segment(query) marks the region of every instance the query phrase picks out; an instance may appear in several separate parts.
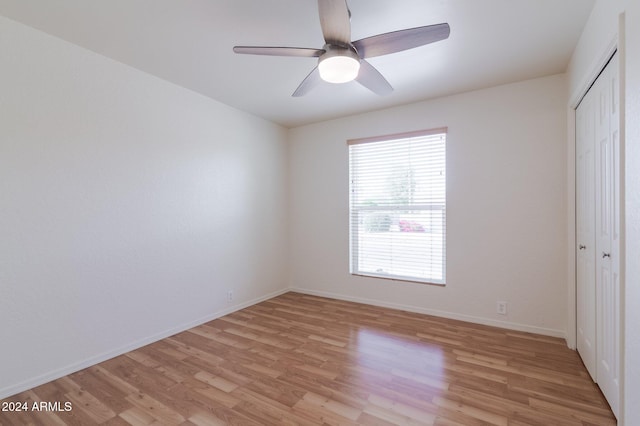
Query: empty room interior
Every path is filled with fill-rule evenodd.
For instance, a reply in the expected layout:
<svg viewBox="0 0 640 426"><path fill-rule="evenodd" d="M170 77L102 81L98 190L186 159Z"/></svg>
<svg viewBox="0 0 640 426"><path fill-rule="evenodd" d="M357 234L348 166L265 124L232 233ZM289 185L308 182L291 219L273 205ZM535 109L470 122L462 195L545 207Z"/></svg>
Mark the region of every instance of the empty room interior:
<svg viewBox="0 0 640 426"><path fill-rule="evenodd" d="M640 425L640 3L636 0L262 0L135 0L89 1L0 0L0 425L224 425L391 425Z"/></svg>

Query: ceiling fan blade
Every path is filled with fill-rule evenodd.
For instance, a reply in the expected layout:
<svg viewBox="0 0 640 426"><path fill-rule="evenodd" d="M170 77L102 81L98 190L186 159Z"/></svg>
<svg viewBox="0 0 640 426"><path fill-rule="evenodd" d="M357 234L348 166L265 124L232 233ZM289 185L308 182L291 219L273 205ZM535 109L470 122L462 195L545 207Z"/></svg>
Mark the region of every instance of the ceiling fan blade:
<svg viewBox="0 0 640 426"><path fill-rule="evenodd" d="M361 58L368 58L397 52L421 46L448 38L450 33L450 26L446 23L395 31L366 38L352 42Z"/></svg>
<svg viewBox="0 0 640 426"><path fill-rule="evenodd" d="M308 93L311 89L315 87L322 81L319 72L317 65L307 76L301 83L292 95L292 97L300 97Z"/></svg>
<svg viewBox="0 0 640 426"><path fill-rule="evenodd" d="M350 13L347 6L346 0L318 0L318 6L321 26L324 38L326 43L332 45L349 46L351 41L351 34Z"/></svg>
<svg viewBox="0 0 640 426"><path fill-rule="evenodd" d="M278 56L308 57L318 57L326 51L321 49L289 47L272 47L250 46L236 46L232 49L235 53L244 54Z"/></svg>
<svg viewBox="0 0 640 426"><path fill-rule="evenodd" d="M358 76L356 80L365 87L377 94L382 96L387 95L393 92L393 88L380 72L365 60L360 60L360 68Z"/></svg>

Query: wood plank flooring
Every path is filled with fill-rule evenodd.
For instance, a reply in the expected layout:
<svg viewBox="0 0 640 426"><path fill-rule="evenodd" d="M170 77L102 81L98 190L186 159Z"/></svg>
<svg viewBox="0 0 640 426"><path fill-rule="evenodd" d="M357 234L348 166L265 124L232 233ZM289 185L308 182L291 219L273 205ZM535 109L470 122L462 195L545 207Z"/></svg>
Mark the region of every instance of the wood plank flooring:
<svg viewBox="0 0 640 426"><path fill-rule="evenodd" d="M590 379L577 354L567 348L563 340L371 306L299 294L288 293L9 398L2 402L28 402L28 412L0 412L1 425L149 425L154 424L177 425L432 425L616 425L615 419L598 389ZM31 411L33 401L49 403L49 411Z"/></svg>

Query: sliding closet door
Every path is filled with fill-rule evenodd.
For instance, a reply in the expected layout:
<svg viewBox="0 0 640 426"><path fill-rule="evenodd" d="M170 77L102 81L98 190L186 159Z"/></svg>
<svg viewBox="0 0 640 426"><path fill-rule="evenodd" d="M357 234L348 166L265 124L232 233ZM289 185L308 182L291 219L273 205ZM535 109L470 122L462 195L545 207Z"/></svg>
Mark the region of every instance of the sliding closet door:
<svg viewBox="0 0 640 426"><path fill-rule="evenodd" d="M619 220L620 216L619 183L620 164L618 77L618 62L616 54L600 77L603 83L598 85L598 115L596 123L596 292L597 344L597 382L606 397L614 413L618 413L620 348L619 331L620 303L620 285L619 281L620 261L619 251L620 245Z"/></svg>
<svg viewBox="0 0 640 426"><path fill-rule="evenodd" d="M596 322L595 231L595 135L596 112L593 91L590 91L580 104L576 112L576 237L578 246L576 250L576 267L577 286L576 290L577 336L577 349L593 380L596 381Z"/></svg>

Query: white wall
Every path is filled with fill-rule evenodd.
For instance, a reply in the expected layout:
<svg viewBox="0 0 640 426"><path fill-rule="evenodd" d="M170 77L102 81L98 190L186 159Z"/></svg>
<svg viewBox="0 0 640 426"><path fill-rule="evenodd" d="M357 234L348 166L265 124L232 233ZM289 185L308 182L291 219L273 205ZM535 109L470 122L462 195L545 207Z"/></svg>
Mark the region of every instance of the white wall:
<svg viewBox="0 0 640 426"><path fill-rule="evenodd" d="M625 250L623 264L624 284L622 306L622 333L624 368L621 425L640 425L640 341L637 324L640 324L640 119L640 37L640 3L636 0L598 0L576 48L568 70L568 83L573 99L586 89L586 85L594 78L612 44L616 45L619 41L624 45L621 59L622 71L625 77L622 87L625 109L624 119L625 183L623 193L625 232L622 238ZM624 18L623 29L619 26L621 13Z"/></svg>
<svg viewBox="0 0 640 426"><path fill-rule="evenodd" d="M291 286L302 291L390 306L560 336L565 335L567 226L566 221L566 88L564 75L544 78L497 87L292 129L290 133L291 213ZM348 234L348 160L347 139L433 128L448 126L447 171L447 286L443 287L353 276L349 275ZM495 314L497 300L507 301L509 312L506 317Z"/></svg>
<svg viewBox="0 0 640 426"><path fill-rule="evenodd" d="M626 222L625 295L625 327L624 334L625 350L624 355L625 383L624 417L626 425L640 425L640 332L638 328L640 324L640 3L636 1L629 1L625 11L626 27L625 41L626 45L626 86L625 163L625 200Z"/></svg>
<svg viewBox="0 0 640 426"><path fill-rule="evenodd" d="M0 325L0 398L196 324L227 311L286 289L287 215L287 130L14 22L0 16ZM226 302L227 289L236 292L233 303Z"/></svg>

